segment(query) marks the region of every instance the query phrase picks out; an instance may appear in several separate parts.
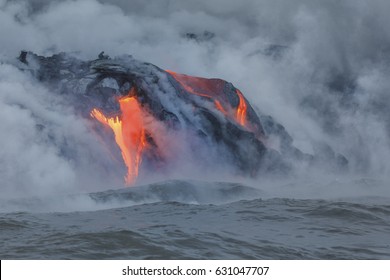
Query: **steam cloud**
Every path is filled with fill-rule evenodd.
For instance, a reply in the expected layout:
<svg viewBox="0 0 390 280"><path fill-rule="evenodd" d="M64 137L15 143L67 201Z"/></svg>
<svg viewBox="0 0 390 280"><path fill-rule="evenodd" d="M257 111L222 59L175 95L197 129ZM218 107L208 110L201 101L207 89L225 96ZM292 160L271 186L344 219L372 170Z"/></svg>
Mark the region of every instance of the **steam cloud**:
<svg viewBox="0 0 390 280"><path fill-rule="evenodd" d="M390 2L385 0L347 0L343 1L299 0L288 1L274 0L247 0L237 1L215 0L184 1L180 0L157 0L153 1L131 0L21 1L0 0L0 57L3 62L0 66L0 170L1 192L17 190L27 192L40 188L44 191L69 191L70 187L115 183L114 177L101 175L110 174L108 164L96 163L95 154L104 150L89 131L87 123L83 123L66 105L65 101L54 96L24 73L6 63L11 58L18 56L20 50L25 49L44 55L50 55L61 51L72 52L81 57L91 59L103 50L112 56L128 53L141 60L148 61L162 68L197 76L223 78L242 90L249 100L262 113L271 115L284 126L294 139L294 145L306 152L315 153L319 143L325 143L349 159L350 172L386 177L390 170L389 134L390 130L389 94L390 86L390 19L388 15ZM65 143L75 155L71 160L59 148Z"/></svg>

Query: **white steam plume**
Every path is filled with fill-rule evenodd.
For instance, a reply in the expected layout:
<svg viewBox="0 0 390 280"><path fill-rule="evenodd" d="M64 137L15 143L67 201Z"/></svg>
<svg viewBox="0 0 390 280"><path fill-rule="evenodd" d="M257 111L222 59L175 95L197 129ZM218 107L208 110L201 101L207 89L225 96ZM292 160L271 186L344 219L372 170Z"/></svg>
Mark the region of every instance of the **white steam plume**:
<svg viewBox="0 0 390 280"><path fill-rule="evenodd" d="M12 1L0 0L0 57L5 60L16 56L23 49L46 55L63 51L77 53L80 57L92 59L102 50L112 56L126 53L166 69L198 76L223 78L236 85L261 112L271 115L284 126L294 139L294 144L304 151L315 152L313 143L322 141L332 146L336 152L343 154L349 159L351 171L386 177L390 170L389 134L390 130L389 66L390 52L390 2L383 0L364 1L360 0L331 1L295 0L290 1L272 0L245 0L241 1L203 0L198 1L166 0L145 1L139 0L99 1L95 0L57 1ZM89 139L79 136L88 130L82 124L72 127L77 117L65 113L66 107L50 107L48 101L49 92L31 82L26 75L7 65L1 65L0 103L1 125L1 151L0 180L28 189L27 184L42 180L49 189L54 185L61 189L80 184L77 164L62 157L54 145L47 145L36 130L36 114L52 124L56 133L68 140L80 141L78 152Z"/></svg>

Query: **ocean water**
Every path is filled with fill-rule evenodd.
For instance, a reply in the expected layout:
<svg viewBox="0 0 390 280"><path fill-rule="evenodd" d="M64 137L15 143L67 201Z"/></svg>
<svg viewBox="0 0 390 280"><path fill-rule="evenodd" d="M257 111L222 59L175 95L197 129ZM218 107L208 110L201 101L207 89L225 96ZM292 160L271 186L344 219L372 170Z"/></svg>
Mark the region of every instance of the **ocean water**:
<svg viewBox="0 0 390 280"><path fill-rule="evenodd" d="M0 259L390 259L390 197L380 193L388 188L383 182L367 179L359 179L346 182L331 182L320 186L312 183L286 183L262 188L236 183L210 183L194 181L170 181L129 188L93 193L21 199L0 199Z"/></svg>

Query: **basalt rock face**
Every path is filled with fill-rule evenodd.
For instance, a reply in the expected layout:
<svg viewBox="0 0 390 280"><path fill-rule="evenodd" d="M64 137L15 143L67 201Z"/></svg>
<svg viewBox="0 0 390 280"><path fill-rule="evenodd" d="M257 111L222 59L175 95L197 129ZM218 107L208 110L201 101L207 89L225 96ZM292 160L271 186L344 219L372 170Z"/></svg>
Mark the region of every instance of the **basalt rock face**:
<svg viewBox="0 0 390 280"><path fill-rule="evenodd" d="M229 161L239 173L255 176L262 172L289 172L291 160L314 161L315 157L303 153L292 146L292 139L283 127L270 117L258 115L239 90L230 83L219 79L206 79L187 76L164 70L148 63L141 62L130 56L111 58L101 53L96 60L84 61L70 55L62 53L48 57L39 56L32 53L22 52L19 61L19 68L30 72L40 81L45 84L54 92L64 95L69 102L84 117L96 121L90 114L96 108L106 116L117 116L121 119L121 106L119 100L125 97L135 98L140 109L163 128L166 134L185 133L197 141L188 141L189 149L197 155L196 149L200 145L222 161ZM153 166L161 166L167 159L158 152L161 148L158 140L159 134L152 130L154 126L145 126L146 144L149 148L144 151L144 161L148 161ZM276 148L269 143L270 136L277 137L280 146Z"/></svg>

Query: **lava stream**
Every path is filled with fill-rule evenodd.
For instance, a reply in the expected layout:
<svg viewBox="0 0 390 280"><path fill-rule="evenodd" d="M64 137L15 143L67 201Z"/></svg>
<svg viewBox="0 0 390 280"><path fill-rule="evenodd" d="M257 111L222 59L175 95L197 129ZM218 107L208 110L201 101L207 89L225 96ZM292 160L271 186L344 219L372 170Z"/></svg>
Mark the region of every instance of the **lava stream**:
<svg viewBox="0 0 390 280"><path fill-rule="evenodd" d="M134 96L127 96L119 99L118 101L120 105L121 113L121 117L117 116L113 117L106 117L102 112L95 108L91 111L91 116L98 120L102 124L111 128L115 136L115 140L121 151L124 162L127 167L127 174L125 177L125 181L126 185L130 185L134 183L138 175L140 165L142 158L142 153L146 145L145 131L143 122L142 109L137 100Z"/></svg>
<svg viewBox="0 0 390 280"><path fill-rule="evenodd" d="M210 99L214 102L214 107L225 115L235 120L239 124L249 130L251 130L247 123L247 105L244 97L242 93L236 88L236 93L239 99L239 103L237 108L231 108L221 105L227 103L226 97L222 96L223 88L222 80L216 79L210 79L195 77L177 73L169 70L166 70L187 92L203 97Z"/></svg>
<svg viewBox="0 0 390 280"><path fill-rule="evenodd" d="M237 108L236 115L236 119L239 124L245 127L247 126L246 120L247 118L247 105L245 101L244 97L240 90L236 89L236 92L239 98L239 104Z"/></svg>

